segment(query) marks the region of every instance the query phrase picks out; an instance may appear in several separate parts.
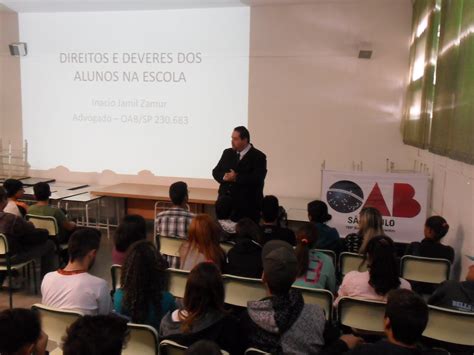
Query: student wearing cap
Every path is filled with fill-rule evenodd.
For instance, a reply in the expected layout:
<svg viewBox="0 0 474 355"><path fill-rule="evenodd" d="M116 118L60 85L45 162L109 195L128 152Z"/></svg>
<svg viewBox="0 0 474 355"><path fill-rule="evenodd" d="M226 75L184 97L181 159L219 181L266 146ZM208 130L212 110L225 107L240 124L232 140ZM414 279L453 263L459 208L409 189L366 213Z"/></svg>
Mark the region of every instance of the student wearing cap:
<svg viewBox="0 0 474 355"><path fill-rule="evenodd" d="M267 289L268 297L261 300L248 302L247 310L241 320L244 331L243 339L247 339L249 347L254 347L273 354L314 354L319 352L324 344L323 334L326 322L324 312L319 305L305 304L301 293L296 289L291 288L297 274L297 259L292 246L286 242L278 240L273 240L266 243L262 251L263 274L262 280Z"/></svg>
<svg viewBox="0 0 474 355"><path fill-rule="evenodd" d="M25 203L18 200L23 197L24 193L24 189L23 184L20 180L14 179L8 179L4 182L3 186L7 193L8 201L7 206L3 210L4 212L13 214L19 217L24 217L29 206Z"/></svg>

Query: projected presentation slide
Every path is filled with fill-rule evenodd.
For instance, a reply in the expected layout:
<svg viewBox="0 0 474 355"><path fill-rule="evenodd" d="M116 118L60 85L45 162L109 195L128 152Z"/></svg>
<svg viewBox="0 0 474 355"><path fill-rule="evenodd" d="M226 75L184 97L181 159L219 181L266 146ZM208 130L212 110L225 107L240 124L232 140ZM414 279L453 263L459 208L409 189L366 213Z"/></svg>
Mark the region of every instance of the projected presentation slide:
<svg viewBox="0 0 474 355"><path fill-rule="evenodd" d="M62 166L77 172L101 172L107 169L119 174L135 174L147 170L158 176L211 178L211 171L225 148L229 147L233 127L248 124L248 102L250 11L248 7L147 11L52 13L20 13L20 40L27 43L28 55L21 58L21 70L23 134L29 145L29 162L33 169L45 170Z"/></svg>

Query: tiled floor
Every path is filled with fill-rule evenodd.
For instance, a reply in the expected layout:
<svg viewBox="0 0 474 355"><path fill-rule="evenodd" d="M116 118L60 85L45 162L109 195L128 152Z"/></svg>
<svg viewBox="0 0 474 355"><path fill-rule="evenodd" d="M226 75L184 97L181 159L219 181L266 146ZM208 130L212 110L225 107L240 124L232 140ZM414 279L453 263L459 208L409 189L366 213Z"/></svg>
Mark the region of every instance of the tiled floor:
<svg viewBox="0 0 474 355"><path fill-rule="evenodd" d="M111 259L112 243L112 232L108 240L106 233L103 233L101 244L96 261L91 271L91 273L108 281L111 286L110 267L112 263ZM29 282L27 279L26 282L29 286L22 290L13 292L13 306L15 307L30 308L35 303L41 302L40 287L40 282L38 282L38 295L35 295L33 288L33 281ZM9 308L8 295L8 291L5 289L0 289L0 311ZM151 240L151 228L149 228L149 239ZM39 279L39 272L38 277Z"/></svg>

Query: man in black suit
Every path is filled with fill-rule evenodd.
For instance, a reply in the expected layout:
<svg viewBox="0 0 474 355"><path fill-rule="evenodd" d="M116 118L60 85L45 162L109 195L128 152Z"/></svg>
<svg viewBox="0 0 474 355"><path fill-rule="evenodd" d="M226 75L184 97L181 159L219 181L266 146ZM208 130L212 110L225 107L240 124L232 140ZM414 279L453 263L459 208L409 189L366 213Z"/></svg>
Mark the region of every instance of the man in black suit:
<svg viewBox="0 0 474 355"><path fill-rule="evenodd" d="M244 217L249 217L258 223L262 204L264 183L267 171L266 164L266 155L254 147L250 142L250 134L246 127L240 126L235 128L232 134L232 148L225 149L217 165L213 170L213 176L216 181L220 183L219 193L219 197L226 195L231 196L234 210L233 219L238 220Z"/></svg>

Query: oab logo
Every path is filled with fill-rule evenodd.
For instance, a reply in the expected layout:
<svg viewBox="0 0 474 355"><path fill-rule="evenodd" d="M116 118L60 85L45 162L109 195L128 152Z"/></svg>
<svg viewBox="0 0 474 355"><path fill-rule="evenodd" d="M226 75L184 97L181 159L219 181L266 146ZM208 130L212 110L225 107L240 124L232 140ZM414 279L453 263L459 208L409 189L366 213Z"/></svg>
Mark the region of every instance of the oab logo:
<svg viewBox="0 0 474 355"><path fill-rule="evenodd" d="M412 185L405 183L393 183L393 202L391 212L388 207L378 184L374 184L366 200L364 198L364 193L361 187L353 181L343 180L333 183L327 192L326 199L331 208L340 213L352 213L362 207L373 207L378 209L383 216L390 217L412 218L418 215L421 210L421 206L419 202L414 199L415 191Z"/></svg>

